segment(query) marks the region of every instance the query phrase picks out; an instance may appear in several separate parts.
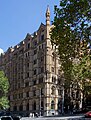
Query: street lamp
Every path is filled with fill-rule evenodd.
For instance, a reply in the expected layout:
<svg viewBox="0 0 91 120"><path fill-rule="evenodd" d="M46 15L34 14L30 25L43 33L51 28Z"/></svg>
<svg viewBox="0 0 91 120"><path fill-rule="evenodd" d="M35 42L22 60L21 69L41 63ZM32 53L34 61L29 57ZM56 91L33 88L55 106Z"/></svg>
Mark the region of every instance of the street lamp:
<svg viewBox="0 0 91 120"><path fill-rule="evenodd" d="M62 114L64 114L64 83L62 86Z"/></svg>
<svg viewBox="0 0 91 120"><path fill-rule="evenodd" d="M41 87L39 91L40 95L40 117L41 115Z"/></svg>

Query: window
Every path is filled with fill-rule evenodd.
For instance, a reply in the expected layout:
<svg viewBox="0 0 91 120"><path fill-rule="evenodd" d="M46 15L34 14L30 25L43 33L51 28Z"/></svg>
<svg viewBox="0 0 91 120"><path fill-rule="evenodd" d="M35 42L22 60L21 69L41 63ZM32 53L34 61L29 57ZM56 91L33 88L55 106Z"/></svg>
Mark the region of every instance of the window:
<svg viewBox="0 0 91 120"><path fill-rule="evenodd" d="M27 63L27 67L29 68L29 63Z"/></svg>
<svg viewBox="0 0 91 120"><path fill-rule="evenodd" d="M23 98L23 93L20 93L20 98Z"/></svg>
<svg viewBox="0 0 91 120"><path fill-rule="evenodd" d="M26 54L26 59L27 57L27 52Z"/></svg>
<svg viewBox="0 0 91 120"><path fill-rule="evenodd" d="M25 85L25 87L28 87L29 86L29 82L26 82Z"/></svg>
<svg viewBox="0 0 91 120"><path fill-rule="evenodd" d="M33 90L33 96L36 96L36 90Z"/></svg>
<svg viewBox="0 0 91 120"><path fill-rule="evenodd" d="M41 35L41 40L44 40L44 35Z"/></svg>
<svg viewBox="0 0 91 120"><path fill-rule="evenodd" d="M21 54L25 51L23 49L19 51L20 53Z"/></svg>
<svg viewBox="0 0 91 120"><path fill-rule="evenodd" d="M10 100L10 96L8 96L8 100Z"/></svg>
<svg viewBox="0 0 91 120"><path fill-rule="evenodd" d="M21 78L23 81L23 74L21 74Z"/></svg>
<svg viewBox="0 0 91 120"><path fill-rule="evenodd" d="M26 54L26 59L28 57L30 53L28 51Z"/></svg>
<svg viewBox="0 0 91 120"><path fill-rule="evenodd" d="M29 103L27 103L26 108L27 112L29 109Z"/></svg>
<svg viewBox="0 0 91 120"><path fill-rule="evenodd" d="M27 46L28 50L30 47L30 43L28 43Z"/></svg>
<svg viewBox="0 0 91 120"><path fill-rule="evenodd" d="M29 72L27 72L27 79L29 76Z"/></svg>
<svg viewBox="0 0 91 120"><path fill-rule="evenodd" d="M53 85L51 89L52 93L50 94L55 95L55 87Z"/></svg>
<svg viewBox="0 0 91 120"><path fill-rule="evenodd" d="M30 53L28 51L28 57Z"/></svg>
<svg viewBox="0 0 91 120"><path fill-rule="evenodd" d="M76 92L72 91L72 98L75 99L75 93Z"/></svg>
<svg viewBox="0 0 91 120"><path fill-rule="evenodd" d="M59 88L58 91L58 95L61 95L62 92Z"/></svg>
<svg viewBox="0 0 91 120"><path fill-rule="evenodd" d="M44 103L45 102L41 101L41 110L44 110Z"/></svg>
<svg viewBox="0 0 91 120"><path fill-rule="evenodd" d="M61 78L58 78L57 83L58 84L60 85L61 83Z"/></svg>
<svg viewBox="0 0 91 120"><path fill-rule="evenodd" d="M34 60L34 64L37 64L37 60Z"/></svg>
<svg viewBox="0 0 91 120"><path fill-rule="evenodd" d="M42 87L41 90L41 95L44 95L44 91Z"/></svg>
<svg viewBox="0 0 91 120"><path fill-rule="evenodd" d="M37 72L35 68L34 73L35 76Z"/></svg>
<svg viewBox="0 0 91 120"><path fill-rule="evenodd" d="M36 110L36 102L34 100L33 106L33 110Z"/></svg>
<svg viewBox="0 0 91 120"><path fill-rule="evenodd" d="M44 71L44 67L41 67L41 73L45 72Z"/></svg>
<svg viewBox="0 0 91 120"><path fill-rule="evenodd" d="M34 80L33 83L33 85L36 85L36 80Z"/></svg>
<svg viewBox="0 0 91 120"><path fill-rule="evenodd" d="M26 97L29 97L29 92L30 91L26 92Z"/></svg>
<svg viewBox="0 0 91 120"><path fill-rule="evenodd" d="M51 109L55 109L55 104L53 100L51 102Z"/></svg>
<svg viewBox="0 0 91 120"><path fill-rule="evenodd" d="M20 105L19 107L19 111L22 111L23 109L23 105Z"/></svg>
<svg viewBox="0 0 91 120"><path fill-rule="evenodd" d="M52 72L54 72L54 67L50 68L52 69Z"/></svg>
<svg viewBox="0 0 91 120"><path fill-rule="evenodd" d="M23 98L23 93L19 93L19 98Z"/></svg>
<svg viewBox="0 0 91 120"><path fill-rule="evenodd" d="M56 77L52 76L52 82L55 83L56 83Z"/></svg>
<svg viewBox="0 0 91 120"><path fill-rule="evenodd" d="M41 50L41 46L39 46L39 50Z"/></svg>
<svg viewBox="0 0 91 120"><path fill-rule="evenodd" d="M20 88L20 83L18 83L18 88Z"/></svg>
<svg viewBox="0 0 91 120"><path fill-rule="evenodd" d="M37 52L37 50L34 50L34 56Z"/></svg>
<svg viewBox="0 0 91 120"><path fill-rule="evenodd" d="M39 79L39 83L43 83L43 77L42 77L40 78Z"/></svg>
<svg viewBox="0 0 91 120"><path fill-rule="evenodd" d="M42 43L42 48L43 50L44 46Z"/></svg>
<svg viewBox="0 0 91 120"><path fill-rule="evenodd" d="M79 98L80 95L78 90L76 93L76 98Z"/></svg>
<svg viewBox="0 0 91 120"><path fill-rule="evenodd" d="M53 51L52 56L52 61L56 60L55 59L55 56Z"/></svg>
<svg viewBox="0 0 91 120"><path fill-rule="evenodd" d="M44 29L42 29L42 32L44 32Z"/></svg>
<svg viewBox="0 0 91 120"><path fill-rule="evenodd" d="M44 57L41 57L41 61L44 61Z"/></svg>
<svg viewBox="0 0 91 120"><path fill-rule="evenodd" d="M58 109L59 111L62 106L62 102L60 98L58 100ZM61 112L61 111L60 110L60 112Z"/></svg>
<svg viewBox="0 0 91 120"><path fill-rule="evenodd" d="M17 99L17 94L15 94L14 96L13 94L13 99Z"/></svg>
<svg viewBox="0 0 91 120"><path fill-rule="evenodd" d="M14 106L13 109L13 111L17 111L17 106Z"/></svg>
<svg viewBox="0 0 91 120"><path fill-rule="evenodd" d="M37 41L34 41L33 45L34 44L35 47L37 45Z"/></svg>

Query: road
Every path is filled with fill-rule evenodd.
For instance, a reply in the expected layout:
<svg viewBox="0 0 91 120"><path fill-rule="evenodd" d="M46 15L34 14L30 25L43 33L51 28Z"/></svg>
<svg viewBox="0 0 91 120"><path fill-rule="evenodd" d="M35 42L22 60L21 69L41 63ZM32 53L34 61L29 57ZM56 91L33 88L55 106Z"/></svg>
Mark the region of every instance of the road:
<svg viewBox="0 0 91 120"><path fill-rule="evenodd" d="M91 120L91 118L82 118L85 116L79 115L77 116L73 116L59 117L45 117L31 118L29 117L21 118L21 120Z"/></svg>

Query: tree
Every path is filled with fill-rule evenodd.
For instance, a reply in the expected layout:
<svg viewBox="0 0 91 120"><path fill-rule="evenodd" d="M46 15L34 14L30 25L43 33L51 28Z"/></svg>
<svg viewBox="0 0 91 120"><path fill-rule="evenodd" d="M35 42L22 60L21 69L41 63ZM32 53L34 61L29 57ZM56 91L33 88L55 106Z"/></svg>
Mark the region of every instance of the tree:
<svg viewBox="0 0 91 120"><path fill-rule="evenodd" d="M86 54L83 56L80 55L82 50L82 53L86 53L87 49L88 49L87 47L88 45L91 46L91 20L90 16L91 12L91 1L89 0L60 0L60 4L59 7L55 6L55 12L54 10L55 15L53 24L54 26L51 31L51 39L52 43L56 45L58 49L58 53L60 58L61 64L61 69L63 70L64 74L65 83L65 87L69 88L71 83L72 83L73 79L73 78L77 77L75 78L79 79L79 75L81 75L81 79L82 81L82 76L84 77L85 75L85 79L88 78L87 70L90 69L87 65L88 69L87 68L85 72L84 71L84 75L82 72L84 68L85 64L81 64L84 62L82 62L84 59L86 63L86 59L83 58L87 58L88 55ZM74 59L79 60L80 62L79 66L75 66L73 63ZM86 45L85 47L81 47L81 41L83 44L85 40ZM81 68L82 71L77 71L77 69L78 67ZM74 70L74 74L73 72Z"/></svg>
<svg viewBox="0 0 91 120"><path fill-rule="evenodd" d="M2 71L0 71L0 109L5 109L9 107L8 102L9 104L9 102L7 98L7 96L9 85L8 79L6 78L4 72Z"/></svg>
<svg viewBox="0 0 91 120"><path fill-rule="evenodd" d="M71 59L77 57L79 57L80 51L79 46L80 48L80 42L84 40L88 43L90 44L91 42L90 37L91 37L90 33L91 27L90 28L91 22L90 14L91 12L90 6L91 8L91 4L90 0L61 0L60 2L60 6L58 9L56 5L55 8L55 15L53 25L54 23L54 28L52 30L51 34L51 38L52 42L58 46L58 53L60 57L62 63L64 67L62 68L65 69L65 67L70 68L72 63L71 64ZM69 63L69 65L67 66L65 64L65 62Z"/></svg>
<svg viewBox="0 0 91 120"><path fill-rule="evenodd" d="M81 92L82 90L83 96L83 110L85 108L86 110L86 98L89 97L87 96L91 94L91 55L88 53L87 55L83 54L82 56L81 54L81 58L79 62L78 63L74 63L73 72L73 78L76 83L79 84L80 88Z"/></svg>

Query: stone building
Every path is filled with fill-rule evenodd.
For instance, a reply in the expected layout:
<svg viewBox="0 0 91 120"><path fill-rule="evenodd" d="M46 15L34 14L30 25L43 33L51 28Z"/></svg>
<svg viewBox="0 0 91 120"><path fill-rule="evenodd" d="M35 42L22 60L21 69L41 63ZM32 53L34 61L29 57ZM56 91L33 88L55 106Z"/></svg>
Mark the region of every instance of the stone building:
<svg viewBox="0 0 91 120"><path fill-rule="evenodd" d="M58 104L59 102L62 98L62 89L60 85L61 80L59 75L60 71L60 65L58 57L55 50L55 46L52 46L50 39L50 32L52 25L50 25L50 11L48 6L46 13L46 24L41 23L41 24L37 31L32 34L27 34L24 40L20 42L20 43L13 47L10 47L5 53L0 56L0 69L4 70L6 75L8 78L10 85L8 96L10 103L10 111L21 111L25 113L31 113L36 112L40 114L41 115L47 115L58 114L58 111L61 111L61 105L59 108Z"/></svg>

